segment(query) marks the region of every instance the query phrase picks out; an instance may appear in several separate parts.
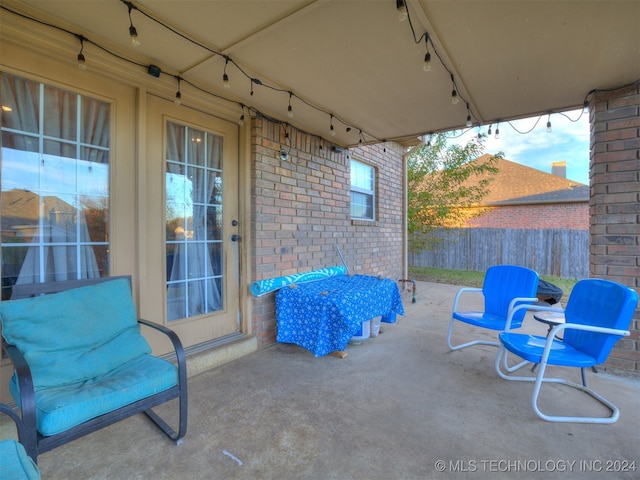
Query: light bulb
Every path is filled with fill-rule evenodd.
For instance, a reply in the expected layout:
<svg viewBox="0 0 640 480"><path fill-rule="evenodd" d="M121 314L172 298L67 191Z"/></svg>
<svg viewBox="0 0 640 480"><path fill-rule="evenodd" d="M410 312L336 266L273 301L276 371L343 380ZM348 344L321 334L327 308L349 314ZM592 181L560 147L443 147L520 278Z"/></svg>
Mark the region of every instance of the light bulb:
<svg viewBox="0 0 640 480"><path fill-rule="evenodd" d="M239 127L240 126L244 126L245 120L245 116L246 115L242 114L238 122Z"/></svg>
<svg viewBox="0 0 640 480"><path fill-rule="evenodd" d="M175 96L174 103L177 105L181 105L181 92L179 91L177 91Z"/></svg>
<svg viewBox="0 0 640 480"><path fill-rule="evenodd" d="M551 122L549 121L548 121L546 126L546 130L547 132L551 132L552 130Z"/></svg>
<svg viewBox="0 0 640 480"><path fill-rule="evenodd" d="M451 98L451 103L455 105L459 103L459 98L456 90L455 89L452 91Z"/></svg>
<svg viewBox="0 0 640 480"><path fill-rule="evenodd" d="M424 59L423 67L423 71L427 72L432 70L431 62L431 56L429 52L427 52Z"/></svg>
<svg viewBox="0 0 640 480"><path fill-rule="evenodd" d="M294 116L293 112L292 107L291 105L288 105L287 111L287 115L289 118L293 118Z"/></svg>
<svg viewBox="0 0 640 480"><path fill-rule="evenodd" d="M500 137L500 135L499 128L496 128L495 137L495 139L499 139Z"/></svg>
<svg viewBox="0 0 640 480"><path fill-rule="evenodd" d="M229 78L227 74L225 72L223 75L223 87L226 89L230 89L231 87L229 82Z"/></svg>
<svg viewBox="0 0 640 480"><path fill-rule="evenodd" d="M137 31L135 27L131 24L129 28L129 32L132 46L137 48L140 44L140 40L139 42Z"/></svg>
<svg viewBox="0 0 640 480"><path fill-rule="evenodd" d="M335 136L336 134L335 129L333 125L330 125L330 134L331 136Z"/></svg>
<svg viewBox="0 0 640 480"><path fill-rule="evenodd" d="M396 0L398 16L399 21L405 21L407 18L408 14L405 2L405 0Z"/></svg>
<svg viewBox="0 0 640 480"><path fill-rule="evenodd" d="M488 129L487 135L489 136L493 133L492 132L491 124Z"/></svg>
<svg viewBox="0 0 640 480"><path fill-rule="evenodd" d="M472 126L471 115L467 115L466 122L466 127L470 127Z"/></svg>
<svg viewBox="0 0 640 480"><path fill-rule="evenodd" d="M79 69L83 71L87 69L87 65L86 64L84 55L81 53L79 53L77 57L77 64Z"/></svg>

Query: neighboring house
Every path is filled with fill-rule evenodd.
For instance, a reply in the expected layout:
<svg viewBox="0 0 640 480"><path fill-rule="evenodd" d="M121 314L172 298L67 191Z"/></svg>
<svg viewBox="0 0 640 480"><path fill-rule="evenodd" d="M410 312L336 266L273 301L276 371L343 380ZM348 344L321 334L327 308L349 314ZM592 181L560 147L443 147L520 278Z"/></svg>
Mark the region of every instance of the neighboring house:
<svg viewBox="0 0 640 480"><path fill-rule="evenodd" d="M409 257L410 266L483 271L492 265L506 263L522 265L534 269L543 275L551 275L568 278L586 278L589 274L589 187L564 178L565 167L564 162L554 162L551 174L500 158L495 164L499 172L490 176L494 179L488 185L489 192L478 206L463 209L467 218L445 232L439 231L433 233L448 240L435 243L430 249L419 252L412 252ZM466 182L467 186L475 185L481 179L477 177ZM474 161L483 163L490 155L484 155Z"/></svg>
<svg viewBox="0 0 640 480"><path fill-rule="evenodd" d="M504 159L498 159L495 165L500 171L493 175L494 179L489 185L489 193L477 207L468 210L475 212L482 210L481 216L468 219L461 227L468 228L550 229L589 230L589 186L565 178L566 167L563 162L554 162L551 174ZM475 161L481 162L490 156L485 155Z"/></svg>

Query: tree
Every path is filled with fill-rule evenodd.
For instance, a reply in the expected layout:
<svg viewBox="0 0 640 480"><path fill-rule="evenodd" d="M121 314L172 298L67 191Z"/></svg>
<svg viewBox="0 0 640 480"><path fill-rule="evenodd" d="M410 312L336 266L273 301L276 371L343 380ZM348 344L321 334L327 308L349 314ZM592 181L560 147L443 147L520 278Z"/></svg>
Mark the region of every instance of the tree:
<svg viewBox="0 0 640 480"><path fill-rule="evenodd" d="M430 136L430 143L417 148L408 158L408 219L409 247L412 252L432 247L439 241L433 234L436 229L441 230L461 225L466 219L481 215L484 210L475 208L489 191L489 185L498 169L495 165L496 161L502 157L502 153L480 158L484 152L484 137L475 138L464 146L454 145L447 145L447 137L443 132Z"/></svg>

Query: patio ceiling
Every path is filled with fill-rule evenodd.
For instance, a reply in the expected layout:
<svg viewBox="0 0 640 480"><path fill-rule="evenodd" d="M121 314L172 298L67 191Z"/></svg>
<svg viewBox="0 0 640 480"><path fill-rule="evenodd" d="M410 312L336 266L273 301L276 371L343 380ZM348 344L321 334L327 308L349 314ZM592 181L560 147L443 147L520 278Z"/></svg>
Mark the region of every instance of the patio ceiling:
<svg viewBox="0 0 640 480"><path fill-rule="evenodd" d="M411 21L399 21L395 0L136 0L130 16L142 43L135 50L130 43L128 6L120 0L6 0L5 6L39 15L129 57L141 58L184 80L180 89L188 91L191 83L344 146L391 138L410 145L421 135L465 126L468 106L475 125L581 107L588 91L622 86L640 78L640 2L612 0L561 1L407 0ZM417 41L427 31L433 68L423 72L423 60L427 51L425 39ZM231 88L224 90L222 80L226 54L231 59L227 67ZM202 48L166 29L158 21L207 47ZM452 105L452 75L462 101ZM14 21L9 14L2 12L1 23ZM289 99L294 113L293 119L286 116ZM329 135L332 114L336 137ZM263 85L250 81L258 78Z"/></svg>

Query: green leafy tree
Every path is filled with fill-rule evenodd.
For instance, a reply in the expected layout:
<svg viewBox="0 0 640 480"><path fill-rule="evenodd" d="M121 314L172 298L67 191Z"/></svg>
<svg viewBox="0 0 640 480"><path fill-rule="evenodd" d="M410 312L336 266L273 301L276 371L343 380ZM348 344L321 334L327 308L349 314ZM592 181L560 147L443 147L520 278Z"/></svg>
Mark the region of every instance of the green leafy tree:
<svg viewBox="0 0 640 480"><path fill-rule="evenodd" d="M433 235L436 230L440 231L463 224L464 220L483 214L483 210L476 208L480 202L489 192L489 185L498 171L496 161L502 157L502 153L482 156L484 152L484 137L475 138L464 146L454 145L447 145L447 137L443 132L431 136L429 144L417 148L408 158L408 219L409 247L412 252L434 247L441 237Z"/></svg>

